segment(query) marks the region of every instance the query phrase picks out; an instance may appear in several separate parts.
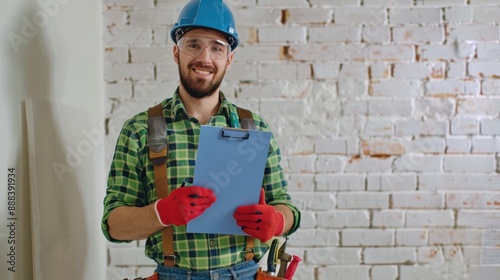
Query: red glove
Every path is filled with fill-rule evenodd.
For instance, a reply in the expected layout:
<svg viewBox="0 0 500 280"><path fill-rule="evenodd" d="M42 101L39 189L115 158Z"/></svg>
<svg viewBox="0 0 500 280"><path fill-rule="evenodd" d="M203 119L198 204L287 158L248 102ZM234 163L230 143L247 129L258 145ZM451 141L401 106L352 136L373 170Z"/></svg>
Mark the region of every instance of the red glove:
<svg viewBox="0 0 500 280"><path fill-rule="evenodd" d="M217 200L212 190L197 186L191 186L189 187L183 187L173 190L168 197L158 200L155 204L155 208L159 221L165 226L173 224L178 226L181 225L185 225L191 220L199 216Z"/></svg>
<svg viewBox="0 0 500 280"><path fill-rule="evenodd" d="M249 235L258 239L262 242L266 242L273 237L282 235L284 231L285 221L284 214L279 211L275 210L275 208L266 204L265 199L264 190L261 189L259 204L250 205L238 207L233 215L236 220L237 225L241 227L243 231Z"/></svg>

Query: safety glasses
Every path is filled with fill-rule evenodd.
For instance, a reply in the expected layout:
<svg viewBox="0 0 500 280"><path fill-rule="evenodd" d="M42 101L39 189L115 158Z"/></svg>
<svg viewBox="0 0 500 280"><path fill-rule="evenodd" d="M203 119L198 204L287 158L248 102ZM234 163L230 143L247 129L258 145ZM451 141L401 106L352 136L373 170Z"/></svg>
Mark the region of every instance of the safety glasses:
<svg viewBox="0 0 500 280"><path fill-rule="evenodd" d="M191 56L196 57L200 55L206 47L209 50L210 58L214 60L219 60L226 59L230 56L231 49L229 44L223 41L217 39L199 38L194 38L183 36L177 43L178 48L179 46L180 51Z"/></svg>

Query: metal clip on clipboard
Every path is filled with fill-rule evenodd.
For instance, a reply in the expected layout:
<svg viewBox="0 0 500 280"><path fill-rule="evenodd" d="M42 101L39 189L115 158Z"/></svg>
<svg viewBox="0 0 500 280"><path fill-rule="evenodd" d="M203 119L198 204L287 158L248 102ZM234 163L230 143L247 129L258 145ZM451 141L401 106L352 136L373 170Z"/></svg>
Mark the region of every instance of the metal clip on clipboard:
<svg viewBox="0 0 500 280"><path fill-rule="evenodd" d="M221 135L223 138L227 138L241 140L245 140L249 139L250 133L245 129L240 129L236 128L226 127L221 130Z"/></svg>

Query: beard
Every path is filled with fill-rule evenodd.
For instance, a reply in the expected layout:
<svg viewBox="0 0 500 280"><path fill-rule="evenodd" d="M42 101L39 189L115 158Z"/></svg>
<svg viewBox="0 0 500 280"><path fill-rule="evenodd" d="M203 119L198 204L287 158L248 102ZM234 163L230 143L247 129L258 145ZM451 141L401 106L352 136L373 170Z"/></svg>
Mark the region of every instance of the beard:
<svg viewBox="0 0 500 280"><path fill-rule="evenodd" d="M226 68L224 68L220 75L217 75L219 72L217 68L215 67L211 69L214 74L214 78L208 82L206 79L189 77L189 73L184 73L181 68L181 63L179 62L178 68L180 79L181 84L186 90L189 95L194 98L200 99L211 96L215 93L220 86L221 83L225 74ZM192 64L188 65L188 69L190 69L194 66L201 66L199 65Z"/></svg>

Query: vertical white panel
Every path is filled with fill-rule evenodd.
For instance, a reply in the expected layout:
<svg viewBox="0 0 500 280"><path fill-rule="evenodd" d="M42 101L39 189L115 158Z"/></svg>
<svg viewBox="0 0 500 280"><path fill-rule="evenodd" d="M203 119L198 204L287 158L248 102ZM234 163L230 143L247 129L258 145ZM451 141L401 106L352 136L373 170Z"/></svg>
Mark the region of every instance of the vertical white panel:
<svg viewBox="0 0 500 280"><path fill-rule="evenodd" d="M38 280L53 279L97 279L93 269L103 248L99 244L98 240L102 240L99 230L98 223L100 212L99 202L95 199L99 182L96 178L103 177L97 175L100 171L95 168L98 159L102 154L100 148L104 138L104 132L90 124L91 117L88 111L75 106L50 101L36 101L28 99L26 103L28 138L28 143L32 220L34 279Z"/></svg>
<svg viewBox="0 0 500 280"><path fill-rule="evenodd" d="M2 138L0 149L0 243L0 278L8 280L15 279L105 279L105 242L100 231L100 221L105 180L103 160L103 130L104 120L102 80L101 5L100 1L70 0L21 0L0 2L0 95L0 111ZM16 168L16 216L11 216L8 210L8 168ZM9 270L10 265L7 260L10 249L8 242L11 235L15 235L15 272ZM7 226L11 217L17 218L15 230L11 231ZM24 100L31 104L29 112L24 111ZM30 124L30 134L28 139L26 123Z"/></svg>

